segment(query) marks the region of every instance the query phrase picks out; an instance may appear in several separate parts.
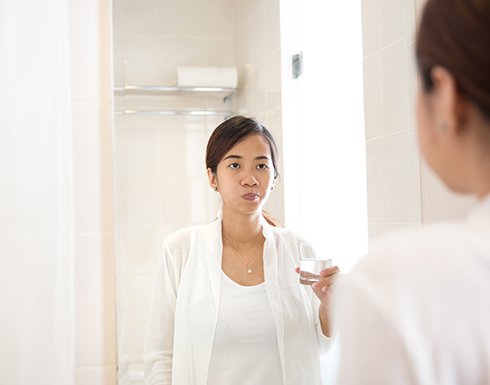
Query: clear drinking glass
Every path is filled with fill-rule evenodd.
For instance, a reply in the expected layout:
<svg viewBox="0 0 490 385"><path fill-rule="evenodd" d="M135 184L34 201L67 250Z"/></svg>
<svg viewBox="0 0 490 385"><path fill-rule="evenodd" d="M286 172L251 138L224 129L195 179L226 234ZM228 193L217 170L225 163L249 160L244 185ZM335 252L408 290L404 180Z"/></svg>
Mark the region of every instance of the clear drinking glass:
<svg viewBox="0 0 490 385"><path fill-rule="evenodd" d="M299 274L300 276L299 280L301 284L306 285L311 285L314 283L319 281L320 275L319 276L320 271L332 265L332 261L330 258L322 257L317 256L314 249L312 245L307 243L302 243L299 248L300 254L300 272Z"/></svg>

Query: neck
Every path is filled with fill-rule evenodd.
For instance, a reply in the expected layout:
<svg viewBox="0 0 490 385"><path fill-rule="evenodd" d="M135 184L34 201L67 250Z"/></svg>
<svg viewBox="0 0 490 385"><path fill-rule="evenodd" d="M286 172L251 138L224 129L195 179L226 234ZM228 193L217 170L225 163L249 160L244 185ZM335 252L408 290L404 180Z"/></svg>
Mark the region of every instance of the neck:
<svg viewBox="0 0 490 385"><path fill-rule="evenodd" d="M488 134L485 138L479 137L470 143L471 149L467 151L468 155L463 159L462 165L464 165L464 171L467 176L467 181L470 191L478 196L480 199L486 196L490 193L490 151L488 150L490 145L490 138Z"/></svg>
<svg viewBox="0 0 490 385"><path fill-rule="evenodd" d="M223 207L222 230L222 236L230 242L237 246L245 244L249 244L256 241L257 237L261 235L262 230L262 226L260 222L261 211L251 214L246 214L231 212Z"/></svg>
<svg viewBox="0 0 490 385"><path fill-rule="evenodd" d="M472 129L468 131L466 145L465 149L467 154L466 161L466 171L469 175L469 182L472 192L476 194L480 199L490 194L490 123L487 117L484 117L480 111L473 106L471 106L472 113L470 117L470 124L472 124Z"/></svg>
<svg viewBox="0 0 490 385"><path fill-rule="evenodd" d="M475 177L474 186L474 190L479 199L480 199L484 198L490 194L490 175L488 171L487 172L488 169L484 170L481 170L481 174L480 172L481 177ZM489 166L490 168L490 163Z"/></svg>

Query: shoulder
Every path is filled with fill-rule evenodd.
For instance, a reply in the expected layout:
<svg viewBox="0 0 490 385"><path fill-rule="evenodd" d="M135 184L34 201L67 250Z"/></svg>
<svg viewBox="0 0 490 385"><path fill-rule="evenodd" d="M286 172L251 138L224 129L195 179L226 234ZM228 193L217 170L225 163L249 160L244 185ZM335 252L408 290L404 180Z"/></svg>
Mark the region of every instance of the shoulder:
<svg viewBox="0 0 490 385"><path fill-rule="evenodd" d="M467 247L469 236L471 232L464 223L437 223L439 224L425 225L392 232L373 241L370 246L368 255L365 259L366 261L381 262L391 265L393 264L398 265L404 262L415 263L429 263L432 261L439 262L450 249L453 252L457 252L463 248Z"/></svg>
<svg viewBox="0 0 490 385"><path fill-rule="evenodd" d="M196 243L203 242L205 235L211 231L213 231L216 226L216 221L211 222L211 223L203 225L196 225L182 228L169 235L163 242L163 248L169 252L174 253L185 252L190 249L192 245Z"/></svg>
<svg viewBox="0 0 490 385"><path fill-rule="evenodd" d="M286 228L278 227L271 226L270 228L276 242L277 243L284 243L294 245L296 245L301 242L304 242L305 240L300 234L292 230Z"/></svg>
<svg viewBox="0 0 490 385"><path fill-rule="evenodd" d="M183 243L189 242L192 238L194 234L198 232L201 226L191 226L182 228L174 232L164 239L163 244L171 248L175 247L176 245L180 245Z"/></svg>
<svg viewBox="0 0 490 385"><path fill-rule="evenodd" d="M441 223L430 225L420 226L416 228L392 232L372 242L368 254L359 261L343 278L346 286L354 286L365 292L373 290L394 294L402 292L406 289L429 290L438 285L438 281L433 279L444 271L445 278L449 281L458 277L463 270L472 268L470 260L472 236L471 231L464 223Z"/></svg>

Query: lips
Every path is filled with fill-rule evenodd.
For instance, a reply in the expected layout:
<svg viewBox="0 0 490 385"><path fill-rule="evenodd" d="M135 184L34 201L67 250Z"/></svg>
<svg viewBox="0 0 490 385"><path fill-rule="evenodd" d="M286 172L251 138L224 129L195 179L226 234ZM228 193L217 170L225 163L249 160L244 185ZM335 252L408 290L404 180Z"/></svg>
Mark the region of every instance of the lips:
<svg viewBox="0 0 490 385"><path fill-rule="evenodd" d="M248 193L241 196L248 201L254 201L259 198L259 195L255 193Z"/></svg>

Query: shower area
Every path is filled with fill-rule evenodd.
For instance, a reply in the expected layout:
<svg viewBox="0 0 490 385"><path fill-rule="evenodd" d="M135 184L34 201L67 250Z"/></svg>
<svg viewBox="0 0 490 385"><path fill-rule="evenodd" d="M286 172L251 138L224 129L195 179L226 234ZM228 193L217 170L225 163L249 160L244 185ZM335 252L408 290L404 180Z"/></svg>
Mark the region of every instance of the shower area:
<svg viewBox="0 0 490 385"><path fill-rule="evenodd" d="M217 196L208 186L205 165L205 149L208 137L214 128L227 117L238 113L255 117L269 128L281 147L281 78L279 12L279 0L257 1L237 0L185 1L151 0L137 1L113 0L114 84L114 207L117 304L118 384L143 384L143 344L154 273L162 239L181 227L206 223L215 218L219 204ZM280 186L267 206L279 220L284 220L283 195ZM184 70L220 71L218 77L188 75Z"/></svg>

